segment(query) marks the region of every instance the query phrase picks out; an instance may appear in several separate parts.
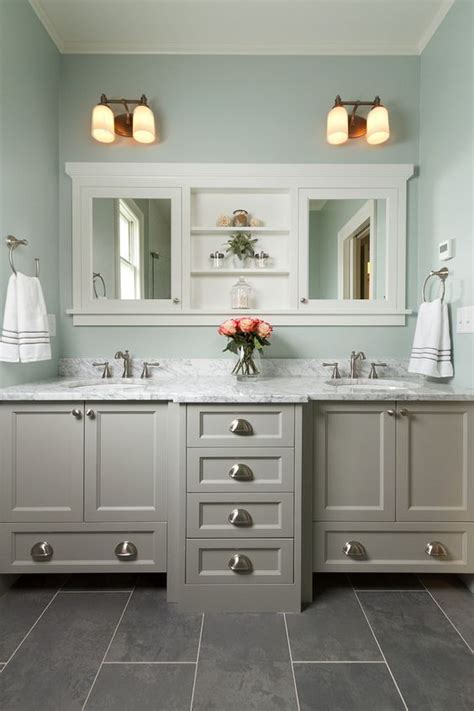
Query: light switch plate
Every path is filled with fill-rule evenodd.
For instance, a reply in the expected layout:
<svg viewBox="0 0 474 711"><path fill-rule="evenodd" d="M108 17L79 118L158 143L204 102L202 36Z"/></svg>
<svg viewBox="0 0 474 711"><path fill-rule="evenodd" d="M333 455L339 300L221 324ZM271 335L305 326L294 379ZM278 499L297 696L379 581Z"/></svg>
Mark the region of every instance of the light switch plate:
<svg viewBox="0 0 474 711"><path fill-rule="evenodd" d="M56 336L56 318L55 314L48 314L48 325L49 329L50 337L52 337Z"/></svg>
<svg viewBox="0 0 474 711"><path fill-rule="evenodd" d="M456 317L456 329L457 333L474 333L474 306L466 306L457 308Z"/></svg>

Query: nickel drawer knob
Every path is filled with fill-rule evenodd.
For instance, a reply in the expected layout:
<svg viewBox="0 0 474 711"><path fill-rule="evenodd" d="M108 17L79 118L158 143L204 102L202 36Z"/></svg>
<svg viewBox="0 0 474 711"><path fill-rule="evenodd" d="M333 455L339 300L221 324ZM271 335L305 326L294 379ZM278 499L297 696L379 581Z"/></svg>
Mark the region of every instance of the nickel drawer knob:
<svg viewBox="0 0 474 711"><path fill-rule="evenodd" d="M393 409L389 409L385 412L390 416L394 416L395 412Z"/></svg>
<svg viewBox="0 0 474 711"><path fill-rule="evenodd" d="M228 473L229 477L237 481L251 481L254 477L252 469L248 465L244 464L236 463L231 468Z"/></svg>
<svg viewBox="0 0 474 711"><path fill-rule="evenodd" d="M36 562L46 562L51 560L54 554L54 550L52 546L46 541L42 541L34 544L30 551L32 559Z"/></svg>
<svg viewBox="0 0 474 711"><path fill-rule="evenodd" d="M91 409L87 409L86 412L86 416L90 418L90 419L94 419L95 417L95 411Z"/></svg>
<svg viewBox="0 0 474 711"><path fill-rule="evenodd" d="M138 553L137 548L133 542L127 541L122 541L117 545L115 549L115 553L116 557L120 560L136 560Z"/></svg>
<svg viewBox="0 0 474 711"><path fill-rule="evenodd" d="M407 409L403 408L404 409L400 409L399 414L404 417L407 417L409 415L409 411Z"/></svg>
<svg viewBox="0 0 474 711"><path fill-rule="evenodd" d="M358 541L350 540L345 543L342 550L344 554L349 557L361 559L366 557L366 550L363 544Z"/></svg>
<svg viewBox="0 0 474 711"><path fill-rule="evenodd" d="M228 566L233 572L240 573L247 573L252 572L253 566L251 560L245 554L235 553L229 561Z"/></svg>
<svg viewBox="0 0 474 711"><path fill-rule="evenodd" d="M242 436L253 435L253 427L248 421L244 419L236 418L230 423L229 430L233 433Z"/></svg>
<svg viewBox="0 0 474 711"><path fill-rule="evenodd" d="M251 514L245 509L235 508L229 513L228 518L228 522L232 525L238 527L247 527L252 526L253 522Z"/></svg>
<svg viewBox="0 0 474 711"><path fill-rule="evenodd" d="M82 411L79 409L76 408L72 410L71 413L76 419L81 419L82 417Z"/></svg>
<svg viewBox="0 0 474 711"><path fill-rule="evenodd" d="M448 551L445 545L438 541L431 541L426 544L425 549L425 553L429 556L437 558L442 558L448 556Z"/></svg>

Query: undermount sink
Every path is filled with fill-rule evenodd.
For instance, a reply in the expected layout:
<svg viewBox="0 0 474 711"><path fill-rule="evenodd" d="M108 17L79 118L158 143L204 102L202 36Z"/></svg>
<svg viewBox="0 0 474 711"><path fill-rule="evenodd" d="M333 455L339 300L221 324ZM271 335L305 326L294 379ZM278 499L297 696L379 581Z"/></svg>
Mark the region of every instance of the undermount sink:
<svg viewBox="0 0 474 711"><path fill-rule="evenodd" d="M75 389L81 388L120 389L124 387L130 387L141 388L145 386L143 379L135 378L125 378L118 380L97 379L85 380L79 380L75 382L65 384L64 387Z"/></svg>
<svg viewBox="0 0 474 711"><path fill-rule="evenodd" d="M345 378L326 381L327 384L337 387L351 388L367 390L387 390L391 391L400 390L412 390L421 386L418 383L400 380L386 379L380 378L376 379L360 378L355 379Z"/></svg>

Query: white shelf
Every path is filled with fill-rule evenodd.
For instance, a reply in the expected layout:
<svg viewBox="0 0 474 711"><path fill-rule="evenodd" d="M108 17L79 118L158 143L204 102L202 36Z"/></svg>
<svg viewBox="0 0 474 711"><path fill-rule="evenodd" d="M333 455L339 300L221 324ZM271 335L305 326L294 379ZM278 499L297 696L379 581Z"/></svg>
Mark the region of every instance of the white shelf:
<svg viewBox="0 0 474 711"><path fill-rule="evenodd" d="M258 227L240 227L236 226L226 227L218 227L215 226L211 227L191 227L191 234L197 235L202 234L230 234L236 232L261 233L267 234L276 233L289 233L289 228L280 228Z"/></svg>
<svg viewBox="0 0 474 711"><path fill-rule="evenodd" d="M191 271L191 276L225 276L234 275L237 277L243 275L277 276L284 276L289 275L289 271L284 270L253 268L231 269L213 268L208 270L195 270Z"/></svg>

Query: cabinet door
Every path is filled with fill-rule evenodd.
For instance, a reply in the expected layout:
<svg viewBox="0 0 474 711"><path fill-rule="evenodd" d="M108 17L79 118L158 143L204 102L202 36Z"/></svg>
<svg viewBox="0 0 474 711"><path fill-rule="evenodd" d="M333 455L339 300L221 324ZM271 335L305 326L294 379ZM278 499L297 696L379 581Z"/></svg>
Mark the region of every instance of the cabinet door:
<svg viewBox="0 0 474 711"><path fill-rule="evenodd" d="M404 521L468 521L474 519L474 405L470 403L448 403L444 402L416 403L399 403L397 422L397 519Z"/></svg>
<svg viewBox="0 0 474 711"><path fill-rule="evenodd" d="M84 428L83 403L72 402L60 403L37 403L31 404L17 403L0 405L1 490L0 495L0 514L2 522L77 522L83 519L83 448Z"/></svg>
<svg viewBox="0 0 474 711"><path fill-rule="evenodd" d="M85 521L166 521L166 486L165 463L166 419L167 403L150 404L132 403L110 403L86 403L85 432Z"/></svg>
<svg viewBox="0 0 474 711"><path fill-rule="evenodd" d="M365 521L394 520L395 514L395 402L374 403L359 402L335 403L319 403L315 408L314 431L314 469L315 475L313 519L324 521Z"/></svg>

